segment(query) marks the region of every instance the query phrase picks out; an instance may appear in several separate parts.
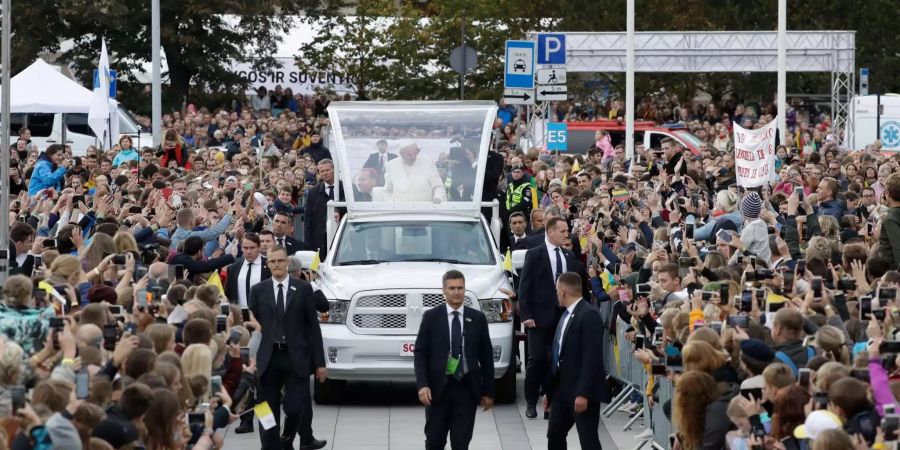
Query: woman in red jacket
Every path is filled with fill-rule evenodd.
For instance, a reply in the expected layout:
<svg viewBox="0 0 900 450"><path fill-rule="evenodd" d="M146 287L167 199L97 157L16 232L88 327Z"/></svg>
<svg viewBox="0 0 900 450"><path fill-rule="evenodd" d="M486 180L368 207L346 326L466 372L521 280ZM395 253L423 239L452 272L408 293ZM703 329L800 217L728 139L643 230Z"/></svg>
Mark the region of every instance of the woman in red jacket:
<svg viewBox="0 0 900 450"><path fill-rule="evenodd" d="M178 132L173 128L168 128L164 135L163 141L157 149L156 153L160 158L161 167L169 167L171 162L175 163L177 167L183 168L191 171L192 165L190 158L190 153Z"/></svg>

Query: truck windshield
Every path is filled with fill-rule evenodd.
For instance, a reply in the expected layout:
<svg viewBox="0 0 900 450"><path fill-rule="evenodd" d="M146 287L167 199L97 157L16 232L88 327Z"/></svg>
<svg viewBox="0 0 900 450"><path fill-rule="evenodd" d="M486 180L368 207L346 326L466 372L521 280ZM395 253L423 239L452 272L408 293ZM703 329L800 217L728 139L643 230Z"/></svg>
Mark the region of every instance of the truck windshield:
<svg viewBox="0 0 900 450"><path fill-rule="evenodd" d="M332 265L368 265L386 262L399 262L428 261L475 265L493 265L495 261L485 229L478 221L431 222L390 221L392 222L366 222L348 223L339 242Z"/></svg>

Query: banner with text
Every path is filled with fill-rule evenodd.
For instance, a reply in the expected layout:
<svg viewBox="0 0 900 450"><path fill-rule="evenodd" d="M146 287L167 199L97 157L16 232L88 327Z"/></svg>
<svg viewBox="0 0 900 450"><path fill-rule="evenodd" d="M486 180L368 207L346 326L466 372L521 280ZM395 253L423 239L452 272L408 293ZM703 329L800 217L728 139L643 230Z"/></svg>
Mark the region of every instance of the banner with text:
<svg viewBox="0 0 900 450"><path fill-rule="evenodd" d="M264 71L256 71L251 64L234 64L233 69L248 82L249 89L248 94L254 92L262 85L270 91L279 85L286 89L290 88L294 94L310 95L315 93L319 90L332 89L338 93L355 93L352 80L338 70L331 68L324 68L308 71L301 71L296 65L293 58L276 58L276 66Z"/></svg>
<svg viewBox="0 0 900 450"><path fill-rule="evenodd" d="M766 184L774 176L775 150L775 139L777 128L777 119L773 120L763 127L758 129L746 129L735 123L733 128L735 153L734 153L737 184L744 187L757 187Z"/></svg>

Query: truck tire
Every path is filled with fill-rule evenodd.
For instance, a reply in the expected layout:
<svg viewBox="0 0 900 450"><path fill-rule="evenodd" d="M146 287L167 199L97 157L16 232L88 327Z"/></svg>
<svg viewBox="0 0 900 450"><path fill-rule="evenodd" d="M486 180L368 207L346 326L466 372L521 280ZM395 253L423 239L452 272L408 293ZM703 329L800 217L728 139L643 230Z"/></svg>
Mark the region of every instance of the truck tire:
<svg viewBox="0 0 900 450"><path fill-rule="evenodd" d="M495 380L495 402L499 404L502 403L515 403L517 391L516 376L516 370L515 359L512 358L505 374L499 379Z"/></svg>
<svg viewBox="0 0 900 450"><path fill-rule="evenodd" d="M342 393L346 386L346 380L341 380L325 379L327 380L323 383L314 380L314 392L313 396L316 404L325 405L340 403L342 397Z"/></svg>

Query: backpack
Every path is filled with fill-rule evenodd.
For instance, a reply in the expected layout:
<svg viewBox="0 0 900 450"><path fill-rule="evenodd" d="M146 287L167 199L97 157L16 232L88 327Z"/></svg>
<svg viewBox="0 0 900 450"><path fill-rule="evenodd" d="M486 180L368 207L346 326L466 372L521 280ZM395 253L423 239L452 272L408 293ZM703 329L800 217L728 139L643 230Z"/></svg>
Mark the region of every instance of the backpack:
<svg viewBox="0 0 900 450"><path fill-rule="evenodd" d="M775 354L775 358L789 367L796 378L799 376L799 370L797 366L787 354L782 351L777 351ZM811 346L807 346L807 362L815 357L815 349Z"/></svg>

